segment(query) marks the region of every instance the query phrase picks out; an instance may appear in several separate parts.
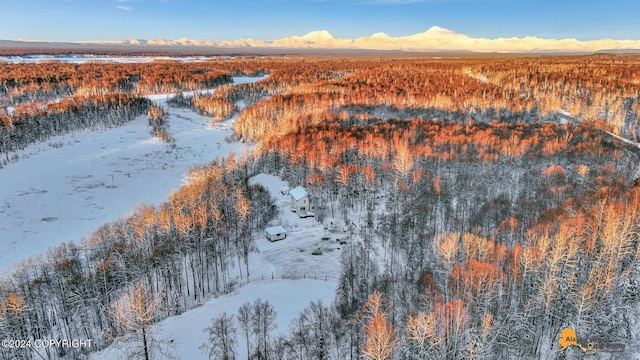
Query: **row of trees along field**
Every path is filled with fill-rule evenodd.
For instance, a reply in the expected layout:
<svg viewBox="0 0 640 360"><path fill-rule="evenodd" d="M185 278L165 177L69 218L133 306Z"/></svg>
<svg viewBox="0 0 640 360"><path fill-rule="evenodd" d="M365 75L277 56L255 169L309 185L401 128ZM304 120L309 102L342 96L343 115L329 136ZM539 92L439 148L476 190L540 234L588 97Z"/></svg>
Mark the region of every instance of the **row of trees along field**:
<svg viewBox="0 0 640 360"><path fill-rule="evenodd" d="M182 93L179 93L168 101L170 105L176 107L182 107L189 108L202 115L211 117L213 122L219 122L229 119L237 110L237 108L234 101L230 101L227 97L223 95L205 94L196 94L192 96L186 96Z"/></svg>
<svg viewBox="0 0 640 360"><path fill-rule="evenodd" d="M173 93L177 91L206 89L230 82L231 78L230 73L242 69L223 65L218 62L195 62L163 61L157 60L150 63L115 63L93 62L78 64L55 62L11 64L0 64L0 94L2 98L0 105L20 104L29 101L47 101L67 96L79 95L83 96L102 95L118 92L132 92L140 94ZM248 72L255 72L256 68L247 68Z"/></svg>
<svg viewBox="0 0 640 360"><path fill-rule="evenodd" d="M10 161L10 154L22 149L31 144L47 140L53 136L81 130L88 128L96 129L101 128L109 128L119 126L148 111L150 103L147 99L125 94L111 94L106 96L64 98L60 102L45 104L31 104L17 105L12 115L0 115L0 154L5 158L3 162Z"/></svg>
<svg viewBox="0 0 640 360"><path fill-rule="evenodd" d="M52 61L37 63L0 63L0 106L13 106L29 102L46 102L69 96L87 96L129 92L141 95L208 89L231 82L233 76L240 75L257 76L265 74L267 70L275 75L261 86L270 87L269 91L295 85L304 79L318 79L327 78L331 71L346 61L325 61L300 67L304 60L288 60L273 58L257 59L238 57L229 59L215 58L201 61L185 62L174 60L158 60L148 63L113 63L96 61L79 64Z"/></svg>
<svg viewBox="0 0 640 360"><path fill-rule="evenodd" d="M17 160L19 156L16 151L36 142L43 141L53 136L89 128L107 128L121 125L148 111L151 102L139 95L163 92L170 92L200 89L207 89L231 82L232 78L229 73L256 75L262 74L255 66L247 67L241 62L221 66L214 63L185 63L164 61L144 64L90 63L82 64L54 63L18 64L0 64L0 154L3 163ZM239 89L227 87L214 105L207 101L209 97L196 97L199 101L194 108L219 120L227 118L235 111L234 102L240 100L255 101L257 96L266 96L266 89L253 91L246 87ZM163 138L167 138L166 133L156 126L153 132ZM12 105L12 110L8 112L7 105Z"/></svg>

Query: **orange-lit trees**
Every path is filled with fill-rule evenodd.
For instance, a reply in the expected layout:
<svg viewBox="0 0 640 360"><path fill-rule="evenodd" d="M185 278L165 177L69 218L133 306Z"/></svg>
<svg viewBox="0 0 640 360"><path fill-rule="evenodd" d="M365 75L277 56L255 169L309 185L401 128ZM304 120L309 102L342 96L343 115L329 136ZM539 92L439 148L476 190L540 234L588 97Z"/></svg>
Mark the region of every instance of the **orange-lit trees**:
<svg viewBox="0 0 640 360"><path fill-rule="evenodd" d="M157 320L159 308L159 301L157 295L151 292L148 287L141 283L134 287L131 294L125 294L122 298L122 302L114 305L110 311L114 319L121 327L123 331L136 333L135 341L139 341L141 349L133 356L149 360L154 357L152 347L155 341L149 331L151 325Z"/></svg>
<svg viewBox="0 0 640 360"><path fill-rule="evenodd" d="M368 358L374 360L381 360L390 359L397 343L397 338L393 326L389 323L388 316L385 312L386 305L380 292L375 291L369 298L365 305L365 315L366 323L364 327L364 335L365 337L364 344L361 349L362 354Z"/></svg>
<svg viewBox="0 0 640 360"><path fill-rule="evenodd" d="M390 359L397 341L396 338L393 327L388 321L386 317L380 313L376 313L370 321L366 324L364 329L365 335L365 342L361 352L368 358L374 360L381 360Z"/></svg>

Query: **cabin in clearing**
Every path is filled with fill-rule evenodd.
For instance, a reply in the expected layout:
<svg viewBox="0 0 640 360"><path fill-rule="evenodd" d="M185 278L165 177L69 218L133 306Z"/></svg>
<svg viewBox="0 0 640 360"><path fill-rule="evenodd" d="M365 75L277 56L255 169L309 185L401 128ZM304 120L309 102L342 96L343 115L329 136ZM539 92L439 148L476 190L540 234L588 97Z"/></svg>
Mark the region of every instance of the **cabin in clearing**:
<svg viewBox="0 0 640 360"><path fill-rule="evenodd" d="M303 187L299 186L289 191L289 195L291 196L291 210L296 213L302 218L315 215L311 212L312 206L309 195Z"/></svg>

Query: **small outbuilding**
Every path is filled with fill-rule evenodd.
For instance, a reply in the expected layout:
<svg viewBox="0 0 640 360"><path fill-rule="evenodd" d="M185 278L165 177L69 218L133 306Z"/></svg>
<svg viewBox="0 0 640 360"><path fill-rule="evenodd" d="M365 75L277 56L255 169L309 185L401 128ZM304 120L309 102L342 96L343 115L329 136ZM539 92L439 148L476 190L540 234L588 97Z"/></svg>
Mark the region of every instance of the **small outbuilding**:
<svg viewBox="0 0 640 360"><path fill-rule="evenodd" d="M280 226L273 226L275 227L270 227L265 229L265 234L267 239L272 242L274 241L281 240L286 238L286 230L284 227Z"/></svg>

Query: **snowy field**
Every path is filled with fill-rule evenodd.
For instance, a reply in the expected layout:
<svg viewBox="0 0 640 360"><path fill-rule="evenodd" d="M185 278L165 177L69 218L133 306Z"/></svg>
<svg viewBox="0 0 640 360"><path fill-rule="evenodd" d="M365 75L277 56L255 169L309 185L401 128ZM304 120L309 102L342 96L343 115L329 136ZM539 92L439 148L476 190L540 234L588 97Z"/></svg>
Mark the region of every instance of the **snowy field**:
<svg viewBox="0 0 640 360"><path fill-rule="evenodd" d="M208 359L207 355L203 353L200 347L207 339L204 329L210 325L211 319L224 312L235 316L239 307L246 302L251 302L259 298L273 305L277 316L277 327L273 333L274 336L287 333L290 323L310 302L320 300L326 305L332 302L336 283L331 281L299 280L270 280L253 282L242 287L230 294L222 297L210 300L201 306L178 316L171 317L155 325L152 331L156 333L159 338L168 339L174 347L167 352L179 359L185 360ZM93 355L89 359L96 360L109 360L126 358L123 352L115 345ZM246 358L246 346L240 332L237 332L237 350L238 359Z"/></svg>
<svg viewBox="0 0 640 360"><path fill-rule="evenodd" d="M101 225L125 216L142 203L161 203L175 189L181 185L188 170L197 164L204 164L233 152L242 153L247 145L236 143L227 143L224 138L231 134L234 119L210 126L209 118L198 115L189 110L171 108L168 113L169 134L176 140L173 144L167 144L152 136L145 116L141 116L121 127L102 131L85 131L50 138L47 142L35 144L20 152L20 160L1 169L0 208L0 272L8 270L16 263L37 254L44 254L49 247L68 241L78 242ZM233 79L238 83L261 80L265 77L253 78L241 77ZM163 102L169 95L151 96L154 101Z"/></svg>

